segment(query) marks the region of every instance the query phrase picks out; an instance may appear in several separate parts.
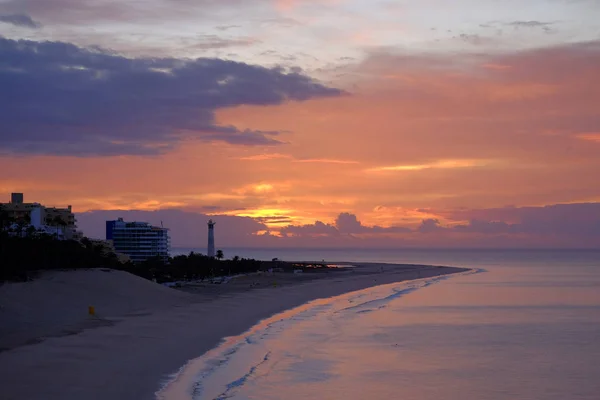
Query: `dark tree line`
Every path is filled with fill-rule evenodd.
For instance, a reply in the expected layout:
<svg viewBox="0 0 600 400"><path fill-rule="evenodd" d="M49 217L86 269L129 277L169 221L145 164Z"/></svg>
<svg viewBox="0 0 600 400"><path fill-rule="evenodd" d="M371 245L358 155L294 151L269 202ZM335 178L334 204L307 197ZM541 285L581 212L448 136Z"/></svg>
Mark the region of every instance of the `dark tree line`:
<svg viewBox="0 0 600 400"><path fill-rule="evenodd" d="M134 266L139 271L128 271L135 274L143 276L149 279L153 279L160 283L163 282L180 281L199 280L210 278L260 271L263 262L251 259L241 259L237 256L230 260L222 260L197 253L192 252L188 255L181 255L171 258L167 264L159 258L150 259Z"/></svg>
<svg viewBox="0 0 600 400"><path fill-rule="evenodd" d="M69 240L57 240L54 234L48 234L37 231L30 223L29 214L19 218L14 218L0 205L0 281L21 281L31 279L38 270L69 269L107 267L105 268L118 268L122 266L115 254L106 253L103 245L93 244L88 238L80 242ZM56 226L60 225L56 220Z"/></svg>
<svg viewBox="0 0 600 400"><path fill-rule="evenodd" d="M0 231L0 281L25 281L34 278L39 271L48 270L64 270L98 268L108 268L126 271L144 278L158 282L194 280L260 271L262 265L260 261L235 257L231 260L221 260L196 253L174 257L165 262L159 258L150 259L141 263L121 262L114 253L107 252L104 246L94 243L85 237L81 241L67 240L57 240L51 235L39 235L23 237L9 235L5 232Z"/></svg>
<svg viewBox="0 0 600 400"><path fill-rule="evenodd" d="M40 270L56 270L90 268L109 268L122 269L125 265L119 262L115 254L106 253L102 246L94 245L88 240L89 245L71 240L56 240L52 235L38 234L40 235L21 237L9 235L5 232L0 232L0 281L21 281L31 279Z"/></svg>
<svg viewBox="0 0 600 400"><path fill-rule="evenodd" d="M115 254L107 251L105 246L85 238L80 241L70 240L59 240L53 235L38 232L30 226L27 217L15 221L0 205L0 281L23 281L31 279L41 270L66 270L73 269L106 268L122 270L160 283L164 282L202 279L258 271L261 267L261 261L240 258L236 256L231 260L223 260L224 254L220 249L215 258L192 252L188 255L182 255L171 258L166 262L158 258L135 264L131 262L121 262Z"/></svg>

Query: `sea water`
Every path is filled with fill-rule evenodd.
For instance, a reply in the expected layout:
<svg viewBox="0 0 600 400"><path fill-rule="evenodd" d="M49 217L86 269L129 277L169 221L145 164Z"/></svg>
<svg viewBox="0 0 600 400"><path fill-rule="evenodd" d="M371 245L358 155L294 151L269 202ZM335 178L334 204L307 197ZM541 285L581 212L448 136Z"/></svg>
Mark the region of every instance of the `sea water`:
<svg viewBox="0 0 600 400"><path fill-rule="evenodd" d="M496 251L411 253L389 252L377 259L372 255L371 261L405 262L470 267L472 271L451 276L380 286L328 299L321 299L263 321L242 336L231 338L217 348L188 364L163 394L169 399L383 399L426 400L575 399L596 400L600 398L600 251Z"/></svg>

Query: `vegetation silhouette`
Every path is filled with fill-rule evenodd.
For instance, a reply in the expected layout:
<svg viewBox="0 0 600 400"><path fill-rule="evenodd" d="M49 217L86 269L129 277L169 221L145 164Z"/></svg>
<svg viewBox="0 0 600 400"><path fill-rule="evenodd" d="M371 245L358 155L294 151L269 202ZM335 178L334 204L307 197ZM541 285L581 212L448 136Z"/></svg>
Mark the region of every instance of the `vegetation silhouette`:
<svg viewBox="0 0 600 400"><path fill-rule="evenodd" d="M139 263L121 262L116 254L107 250L103 244L85 237L79 241L71 240L58 240L55 236L37 231L29 225L26 217L18 221L10 217L9 213L0 207L0 282L9 281L25 281L33 279L42 270L67 270L97 268L108 268L122 270L159 283L178 281L200 280L222 276L255 272L261 270L262 262L257 260L235 257L231 260L223 260L192 252L188 255L182 255L171 258L166 262L157 257ZM217 255L223 258L223 252L219 251ZM53 221L57 225L61 224L57 221Z"/></svg>

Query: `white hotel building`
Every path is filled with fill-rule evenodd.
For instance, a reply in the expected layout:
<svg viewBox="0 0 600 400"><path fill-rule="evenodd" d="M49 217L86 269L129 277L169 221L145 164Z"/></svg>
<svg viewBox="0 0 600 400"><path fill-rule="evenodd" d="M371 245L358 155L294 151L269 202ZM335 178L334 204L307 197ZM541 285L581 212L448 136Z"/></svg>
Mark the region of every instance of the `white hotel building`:
<svg viewBox="0 0 600 400"><path fill-rule="evenodd" d="M169 258L170 247L169 230L166 228L153 226L145 222L125 222L121 217L116 220L110 221L106 221L106 240L112 242L117 253L122 253L128 255L133 262L141 262L153 257L159 257L165 261Z"/></svg>

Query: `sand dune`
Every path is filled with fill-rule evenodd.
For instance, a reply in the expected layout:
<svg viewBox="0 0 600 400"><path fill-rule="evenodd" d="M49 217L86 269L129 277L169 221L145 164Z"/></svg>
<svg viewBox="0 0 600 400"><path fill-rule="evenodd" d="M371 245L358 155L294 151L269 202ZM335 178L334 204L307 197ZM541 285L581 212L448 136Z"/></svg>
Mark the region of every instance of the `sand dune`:
<svg viewBox="0 0 600 400"><path fill-rule="evenodd" d="M192 301L193 296L154 283L122 271L94 269L86 270L55 272L46 272L40 278L30 282L3 284L0 288L0 349L6 349L41 340L46 337L76 333L86 327L101 326L129 315L153 312L159 309ZM97 318L93 318L88 315L88 306L95 306Z"/></svg>
<svg viewBox="0 0 600 400"><path fill-rule="evenodd" d="M0 374L3 380L0 390L1 399L87 400L152 399L162 380L193 358L198 357L218 344L222 338L241 334L260 320L314 299L329 297L377 285L464 271L457 268L403 266L384 266L385 272L381 272L381 265L361 265L351 271L319 275L320 279L292 277L276 277L283 285L264 285L247 290L247 284L232 285L230 289L223 285L216 294L211 287L202 295L187 293L161 286L123 272L94 270L52 274L34 282L3 285L0 289L2 331L0 337L6 348L45 337L43 341L0 352ZM99 317L92 321L87 315L88 304L96 305ZM270 278L261 278L268 284ZM194 288L202 294L203 288Z"/></svg>

